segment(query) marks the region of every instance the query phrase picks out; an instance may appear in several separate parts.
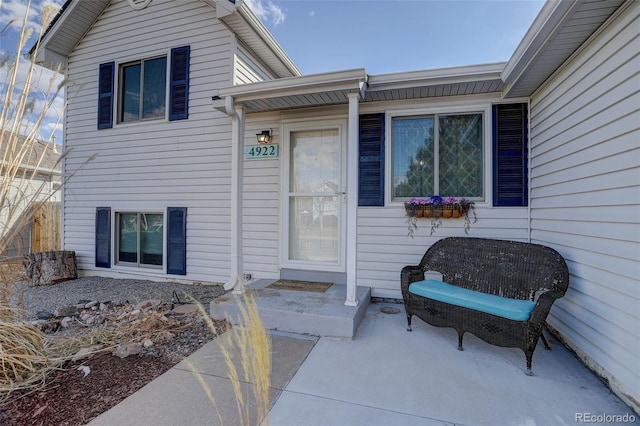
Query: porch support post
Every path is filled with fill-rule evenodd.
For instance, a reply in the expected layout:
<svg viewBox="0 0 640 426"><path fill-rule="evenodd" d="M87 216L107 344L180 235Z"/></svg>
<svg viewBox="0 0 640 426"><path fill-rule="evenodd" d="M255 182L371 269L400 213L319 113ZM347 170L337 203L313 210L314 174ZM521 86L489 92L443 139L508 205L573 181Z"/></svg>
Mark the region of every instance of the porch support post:
<svg viewBox="0 0 640 426"><path fill-rule="evenodd" d="M224 286L224 290L229 290L234 289L234 293L240 293L240 289L238 285L241 280L241 275L243 270L242 247L242 226L243 172L244 126L245 128L245 113L243 107L234 107L232 96L225 98L225 108L228 114L232 119L231 146L232 150L231 163L230 226L230 279Z"/></svg>
<svg viewBox="0 0 640 426"><path fill-rule="evenodd" d="M348 93L349 102L348 119L347 164L347 209L346 226L347 230L346 237L346 255L347 291L345 305L350 306L357 306L359 302L356 297L357 277L357 210L358 188L359 148L359 104L360 92Z"/></svg>

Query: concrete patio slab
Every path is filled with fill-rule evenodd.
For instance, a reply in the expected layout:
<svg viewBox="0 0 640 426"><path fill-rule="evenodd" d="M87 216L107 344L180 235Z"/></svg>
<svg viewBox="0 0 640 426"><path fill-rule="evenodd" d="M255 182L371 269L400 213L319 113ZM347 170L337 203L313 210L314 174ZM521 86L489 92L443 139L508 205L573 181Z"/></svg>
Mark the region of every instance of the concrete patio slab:
<svg viewBox="0 0 640 426"><path fill-rule="evenodd" d="M394 308L388 304L371 304L355 338L351 341L322 337L269 414L271 426L360 424L373 425L410 425L423 423L469 425L556 425L575 424L580 413L634 414L629 407L607 389L604 384L561 344L552 342L553 351L547 352L541 344L533 358L533 377L525 376L525 356L520 350L489 345L469 334L465 335L465 351L457 351L457 335L455 331L430 326L415 318L412 333L407 332L403 305L395 305L401 312L395 315L382 313L381 307ZM358 412L358 423L351 423L351 409ZM345 416L343 422L334 420L338 412ZM386 421L386 416L400 416L391 423Z"/></svg>

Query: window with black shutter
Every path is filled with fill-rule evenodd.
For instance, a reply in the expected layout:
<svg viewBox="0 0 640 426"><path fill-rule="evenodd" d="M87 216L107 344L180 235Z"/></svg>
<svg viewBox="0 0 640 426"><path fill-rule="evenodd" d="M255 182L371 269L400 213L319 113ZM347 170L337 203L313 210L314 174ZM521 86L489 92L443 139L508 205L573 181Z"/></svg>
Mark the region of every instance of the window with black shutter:
<svg viewBox="0 0 640 426"><path fill-rule="evenodd" d="M358 206L384 206L384 181L385 147L384 143L385 133L385 113L379 113L377 114L368 114L360 115L359 120L359 191Z"/></svg>
<svg viewBox="0 0 640 426"><path fill-rule="evenodd" d="M115 123L124 123L157 120L183 120L188 118L189 78L190 46L183 46L171 49L170 55L160 55L119 64L117 69L114 61L100 65L99 76L98 129L112 128L114 121L114 104L116 104Z"/></svg>
<svg viewBox="0 0 640 426"><path fill-rule="evenodd" d="M98 108L98 130L105 129L113 127L113 109L114 87L114 73L115 65L114 61L109 63L101 64L99 68L99 76L98 87L99 91Z"/></svg>
<svg viewBox="0 0 640 426"><path fill-rule="evenodd" d="M526 103L517 104L502 104L493 106L493 206L528 206L528 112Z"/></svg>
<svg viewBox="0 0 640 426"><path fill-rule="evenodd" d="M170 103L169 120L180 120L188 118L189 70L190 47L186 46L172 49L171 54L170 87Z"/></svg>
<svg viewBox="0 0 640 426"><path fill-rule="evenodd" d="M184 207L168 207L167 212L167 274L186 275L186 219L187 209Z"/></svg>
<svg viewBox="0 0 640 426"><path fill-rule="evenodd" d="M111 209L108 207L99 207L96 209L95 230L95 266L97 267L110 268L111 264Z"/></svg>

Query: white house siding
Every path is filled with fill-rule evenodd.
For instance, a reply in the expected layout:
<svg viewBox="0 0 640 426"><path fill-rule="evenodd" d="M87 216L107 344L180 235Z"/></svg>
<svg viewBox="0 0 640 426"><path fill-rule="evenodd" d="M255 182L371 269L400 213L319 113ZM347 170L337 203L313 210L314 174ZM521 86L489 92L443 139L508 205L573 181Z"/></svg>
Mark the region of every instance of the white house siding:
<svg viewBox="0 0 640 426"><path fill-rule="evenodd" d="M234 84L243 84L268 80L275 78L262 63L244 47L240 44L237 49L235 56Z"/></svg>
<svg viewBox="0 0 640 426"><path fill-rule="evenodd" d="M571 273L569 292L553 308L549 322L588 365L608 380L615 391L638 411L640 396L640 242L640 67L640 2L628 2L625 13L617 17L580 52L553 76L531 99L532 173L532 241L555 247L566 259Z"/></svg>
<svg viewBox="0 0 640 426"><path fill-rule="evenodd" d="M279 229L280 219L280 161L283 154L279 126L279 113L253 114L247 121L245 127L245 146L257 145L256 134L266 129L272 129L273 143L279 145L280 151L279 158L251 159L245 159L243 165L243 263L243 273L250 273L257 278L272 278L276 279L280 277L279 259L280 235Z"/></svg>
<svg viewBox="0 0 640 426"><path fill-rule="evenodd" d="M66 173L78 171L66 186L64 196L64 248L76 251L81 274L142 274L155 279L184 278L191 281L224 282L229 279L230 214L231 119L211 107L212 90L231 84L232 57L230 32L215 19L215 11L200 1L154 1L145 9L135 12L126 1L114 1L102 14L69 57L68 77L72 84L66 94L71 103L66 116L65 142L67 150L71 149L65 165ZM119 62L143 58L156 54L168 54L171 47L191 46L190 69L189 119L171 122L162 120L124 125L115 124L113 129L97 130L97 85L99 64L111 61ZM172 277L155 270L118 267L107 269L94 267L94 236L96 207L119 209L166 211L166 207L187 207L187 277ZM99 155L83 167L83 163L93 154Z"/></svg>
<svg viewBox="0 0 640 426"><path fill-rule="evenodd" d="M441 227L430 237L430 219L419 219L419 228L413 239L407 235L407 226L403 205L397 204L383 207L359 207L357 215L357 285L371 287L373 297L401 298L400 285L400 271L405 265L418 263L428 247L439 239L448 236L464 236L463 219L443 219ZM244 160L244 225L243 234L244 272L252 273L255 278L279 278L280 201L281 175L280 167L287 167L277 159ZM491 207L490 188L485 203L477 203L478 223L473 223L468 236L497 238L523 241L528 241L528 209L524 207ZM279 143L282 157L284 148L280 136L282 121L306 121L310 123L325 118L347 118L347 106L336 106L278 113L248 114L245 129L245 145L256 145L255 133L271 128L273 132L275 143ZM500 98L495 96L461 97L446 101L441 100L369 103L361 104L360 113L364 114L395 110L422 109L426 107L459 105L500 102ZM357 194L348 194L349 202L357 203ZM490 139L485 148L491 149ZM486 165L491 171L491 164Z"/></svg>

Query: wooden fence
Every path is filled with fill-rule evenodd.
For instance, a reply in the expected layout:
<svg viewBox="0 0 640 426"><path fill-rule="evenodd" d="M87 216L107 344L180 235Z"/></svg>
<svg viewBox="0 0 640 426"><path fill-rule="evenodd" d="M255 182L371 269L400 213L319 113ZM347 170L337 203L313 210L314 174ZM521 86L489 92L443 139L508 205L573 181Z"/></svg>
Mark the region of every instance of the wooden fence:
<svg viewBox="0 0 640 426"><path fill-rule="evenodd" d="M55 251L60 250L60 202L48 202L43 205L34 215L31 233L31 253L47 251Z"/></svg>

